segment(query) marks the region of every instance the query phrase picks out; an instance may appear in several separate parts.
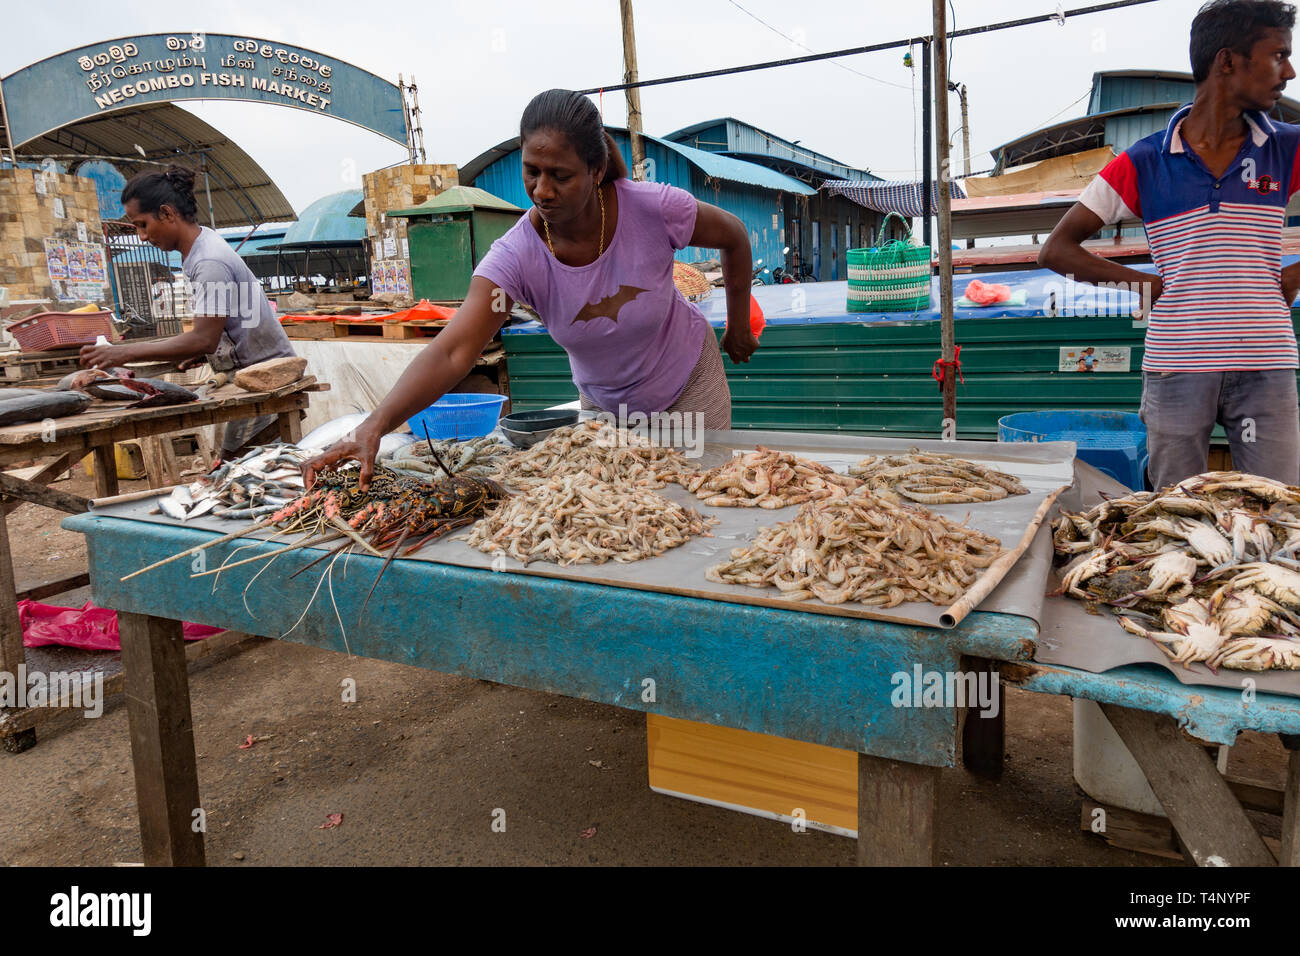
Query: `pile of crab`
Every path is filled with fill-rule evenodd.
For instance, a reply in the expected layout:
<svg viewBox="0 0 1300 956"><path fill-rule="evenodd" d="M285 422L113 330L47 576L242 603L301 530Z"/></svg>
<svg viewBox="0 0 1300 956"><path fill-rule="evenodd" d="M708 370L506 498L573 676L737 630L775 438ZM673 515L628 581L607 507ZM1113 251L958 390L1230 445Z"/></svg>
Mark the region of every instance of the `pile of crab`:
<svg viewBox="0 0 1300 956"><path fill-rule="evenodd" d="M1062 591L1091 605L1111 608L1127 632L1152 640L1176 662L1257 671L1272 669L1300 670L1300 521L1300 488L1238 472L1208 472L1155 492L1141 492L1107 500L1080 514L1066 512L1053 526L1057 559L1068 561L1062 571Z"/></svg>

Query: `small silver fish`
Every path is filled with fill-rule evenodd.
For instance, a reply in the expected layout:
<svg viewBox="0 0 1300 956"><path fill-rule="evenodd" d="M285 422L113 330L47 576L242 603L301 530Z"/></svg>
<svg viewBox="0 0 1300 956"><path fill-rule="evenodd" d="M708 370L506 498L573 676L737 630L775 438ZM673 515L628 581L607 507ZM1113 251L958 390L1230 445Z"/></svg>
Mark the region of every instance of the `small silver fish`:
<svg viewBox="0 0 1300 956"><path fill-rule="evenodd" d="M208 497L199 501L186 515L185 520L201 516L214 509L219 502L216 497Z"/></svg>
<svg viewBox="0 0 1300 956"><path fill-rule="evenodd" d="M185 520L187 516L186 508L178 501L170 496L160 498L159 506L163 512L169 516L178 520Z"/></svg>

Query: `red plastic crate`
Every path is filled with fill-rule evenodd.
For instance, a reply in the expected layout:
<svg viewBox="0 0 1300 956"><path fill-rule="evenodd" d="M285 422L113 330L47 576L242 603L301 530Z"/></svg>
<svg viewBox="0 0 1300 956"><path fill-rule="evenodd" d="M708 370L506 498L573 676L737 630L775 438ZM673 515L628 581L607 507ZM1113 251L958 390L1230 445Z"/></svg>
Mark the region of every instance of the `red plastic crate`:
<svg viewBox="0 0 1300 956"><path fill-rule="evenodd" d="M112 313L106 309L98 312L84 313L45 312L29 316L7 325L6 329L15 339L23 352L43 351L53 349L75 347L94 343L99 335L103 335L111 340L113 336Z"/></svg>

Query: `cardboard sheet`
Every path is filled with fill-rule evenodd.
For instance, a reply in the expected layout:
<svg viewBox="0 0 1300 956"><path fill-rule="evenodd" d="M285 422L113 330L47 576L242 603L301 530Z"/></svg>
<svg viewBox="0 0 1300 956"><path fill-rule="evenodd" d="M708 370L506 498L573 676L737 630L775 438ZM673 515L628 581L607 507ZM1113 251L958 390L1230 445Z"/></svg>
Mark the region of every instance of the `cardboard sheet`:
<svg viewBox="0 0 1300 956"><path fill-rule="evenodd" d="M1252 686L1243 682L1249 677L1256 691L1300 696L1300 671L1272 671L1258 672L1222 669L1216 674L1203 664L1195 664L1188 668L1174 663L1152 641L1136 637L1123 630L1110 612L1090 613L1085 602L1063 596L1044 599L1035 661L1063 665L1101 674L1115 667L1136 664L1149 664L1165 668L1184 684L1224 687L1239 690ZM1113 497L1128 494L1128 489L1084 463L1076 462L1078 480L1074 489L1063 497L1061 506L1073 512L1088 507L1100 500L1102 494ZM1058 575L1053 572L1051 589L1059 588Z"/></svg>
<svg viewBox="0 0 1300 956"><path fill-rule="evenodd" d="M1031 493L994 502L934 507L934 511L960 523L969 514L969 525L997 537L1007 549L1016 547L1044 497L1073 480L1074 443L1008 443L917 441L856 436L749 431L704 432L703 452L696 465L702 469L724 463L737 451L750 451L758 444L819 461L842 473L866 455L906 453L911 448L960 456L1019 477ZM523 573L710 599L939 628L944 607L910 602L888 610L849 603L831 606L814 599L801 602L785 601L778 589L716 584L705 579L705 569L729 558L731 549L752 543L760 527L791 519L799 509L711 508L679 486L669 485L659 493L721 520L710 537L698 537L661 556L625 564L575 565L564 567L537 560L526 567L513 559L496 559L496 569L504 573ZM978 610L1020 615L1038 622L1051 560L1050 536L1044 544L1041 533L1025 555L980 606ZM410 558L490 570L495 559L452 537L429 544ZM96 513L178 526L175 519L147 513L156 505L152 499L109 506ZM206 515L186 524L206 530L231 533L238 525Z"/></svg>

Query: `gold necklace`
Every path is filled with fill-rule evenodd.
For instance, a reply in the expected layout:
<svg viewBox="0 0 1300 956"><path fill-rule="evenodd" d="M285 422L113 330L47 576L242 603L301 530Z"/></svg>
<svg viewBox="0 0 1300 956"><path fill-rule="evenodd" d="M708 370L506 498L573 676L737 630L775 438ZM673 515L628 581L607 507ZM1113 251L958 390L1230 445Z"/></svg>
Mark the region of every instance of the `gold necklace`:
<svg viewBox="0 0 1300 956"><path fill-rule="evenodd" d="M600 205L601 218L601 222L598 253L597 260L603 253L603 237L605 225L605 207L603 199L603 191L599 185L597 187L597 193ZM547 243L553 256L558 259L554 249L549 231L549 225L546 219L539 214L539 218L542 218Z"/></svg>

